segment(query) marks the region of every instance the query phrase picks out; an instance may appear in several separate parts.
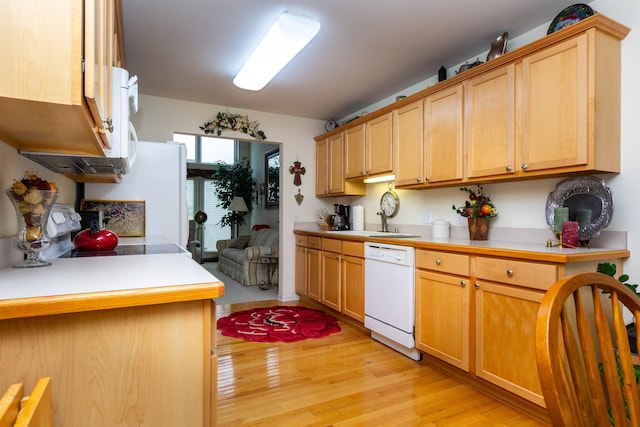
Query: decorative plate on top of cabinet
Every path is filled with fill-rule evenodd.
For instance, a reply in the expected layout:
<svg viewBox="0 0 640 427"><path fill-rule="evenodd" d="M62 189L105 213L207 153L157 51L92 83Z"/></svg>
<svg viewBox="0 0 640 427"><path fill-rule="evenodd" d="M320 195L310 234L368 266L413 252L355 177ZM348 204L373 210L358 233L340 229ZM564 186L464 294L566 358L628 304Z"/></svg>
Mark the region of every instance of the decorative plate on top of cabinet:
<svg viewBox="0 0 640 427"><path fill-rule="evenodd" d="M592 16L594 12L591 7L585 4L574 4L561 11L554 19L551 23L546 34L551 34L561 29L578 22L588 17Z"/></svg>

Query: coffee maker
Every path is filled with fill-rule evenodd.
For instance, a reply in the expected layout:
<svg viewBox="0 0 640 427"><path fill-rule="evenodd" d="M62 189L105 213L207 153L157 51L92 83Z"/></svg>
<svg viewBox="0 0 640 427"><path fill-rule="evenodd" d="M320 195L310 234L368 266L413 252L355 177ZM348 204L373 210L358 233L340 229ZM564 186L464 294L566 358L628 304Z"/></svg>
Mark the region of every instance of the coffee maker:
<svg viewBox="0 0 640 427"><path fill-rule="evenodd" d="M334 204L334 214L332 220L332 230L350 230L350 205Z"/></svg>

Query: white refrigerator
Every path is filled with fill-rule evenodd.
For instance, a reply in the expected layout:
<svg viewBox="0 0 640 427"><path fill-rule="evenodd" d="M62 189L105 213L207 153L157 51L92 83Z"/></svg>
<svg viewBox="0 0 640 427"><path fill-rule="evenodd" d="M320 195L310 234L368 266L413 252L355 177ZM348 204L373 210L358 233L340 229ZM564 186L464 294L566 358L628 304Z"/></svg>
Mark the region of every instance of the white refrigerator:
<svg viewBox="0 0 640 427"><path fill-rule="evenodd" d="M186 247L188 236L188 218L186 196L186 147L183 143L171 142L151 142L139 141L136 158L131 168L118 184L86 183L84 198L90 200L145 201L145 239L149 241L164 240Z"/></svg>

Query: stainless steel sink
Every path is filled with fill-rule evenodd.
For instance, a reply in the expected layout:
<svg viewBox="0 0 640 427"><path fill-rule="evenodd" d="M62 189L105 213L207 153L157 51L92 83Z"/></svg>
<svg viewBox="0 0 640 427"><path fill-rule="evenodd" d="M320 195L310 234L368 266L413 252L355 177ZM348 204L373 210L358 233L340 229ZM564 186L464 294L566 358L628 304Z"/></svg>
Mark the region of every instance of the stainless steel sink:
<svg viewBox="0 0 640 427"><path fill-rule="evenodd" d="M366 237L385 238L410 238L412 237L416 238L421 237L421 236L413 234L399 233L387 233L382 232L378 233L370 234Z"/></svg>
<svg viewBox="0 0 640 427"><path fill-rule="evenodd" d="M331 230L326 233L346 235L367 237L384 238L402 238L419 237L421 236L413 234L405 233L398 233L375 231L368 231L364 230L360 231L348 230Z"/></svg>

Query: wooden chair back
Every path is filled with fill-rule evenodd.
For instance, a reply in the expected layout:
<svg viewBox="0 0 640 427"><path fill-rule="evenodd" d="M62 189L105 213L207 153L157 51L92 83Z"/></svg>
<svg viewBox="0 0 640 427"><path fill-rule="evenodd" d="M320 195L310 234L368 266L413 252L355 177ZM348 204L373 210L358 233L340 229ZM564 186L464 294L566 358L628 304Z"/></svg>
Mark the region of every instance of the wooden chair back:
<svg viewBox="0 0 640 427"><path fill-rule="evenodd" d="M548 412L553 426L640 426L640 396L634 366L637 362L637 344L631 349L627 328L623 319L623 304L633 313L636 324L640 324L640 298L618 280L600 273L583 273L559 280L549 290L542 301L538 313L536 328L536 352L538 372Z"/></svg>
<svg viewBox="0 0 640 427"><path fill-rule="evenodd" d="M24 393L24 389L21 383L10 386L0 401L0 427L53 427L53 417L52 394L50 380L47 376L38 380L31 394L27 397L23 397Z"/></svg>

